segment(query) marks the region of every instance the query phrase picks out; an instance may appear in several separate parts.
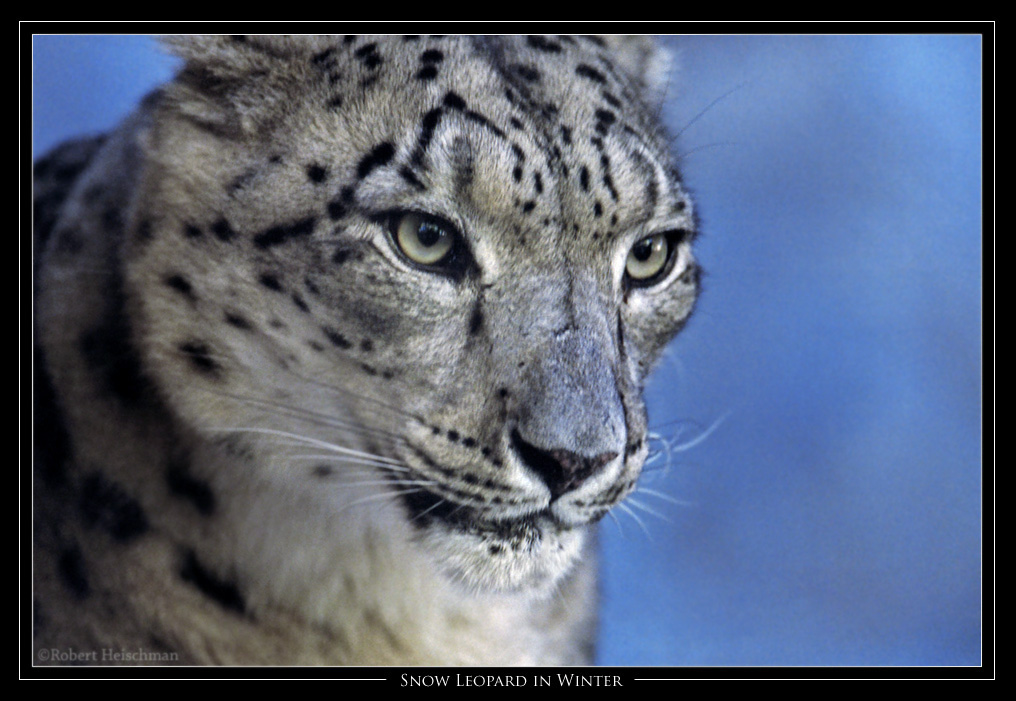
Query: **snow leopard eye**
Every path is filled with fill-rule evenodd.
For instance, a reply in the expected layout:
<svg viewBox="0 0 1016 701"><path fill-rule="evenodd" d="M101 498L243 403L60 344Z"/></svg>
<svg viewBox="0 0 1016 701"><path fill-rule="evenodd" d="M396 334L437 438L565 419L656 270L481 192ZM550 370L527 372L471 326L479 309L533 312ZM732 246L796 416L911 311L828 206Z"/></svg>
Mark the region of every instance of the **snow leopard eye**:
<svg viewBox="0 0 1016 701"><path fill-rule="evenodd" d="M436 266L449 257L456 245L459 236L452 226L435 217L418 213L401 213L393 215L392 220L393 237L400 251L412 262L418 265L428 267Z"/></svg>
<svg viewBox="0 0 1016 701"><path fill-rule="evenodd" d="M630 285L639 287L652 285L661 280L669 271L676 248L676 244L666 232L640 239L631 249L626 260L625 275Z"/></svg>

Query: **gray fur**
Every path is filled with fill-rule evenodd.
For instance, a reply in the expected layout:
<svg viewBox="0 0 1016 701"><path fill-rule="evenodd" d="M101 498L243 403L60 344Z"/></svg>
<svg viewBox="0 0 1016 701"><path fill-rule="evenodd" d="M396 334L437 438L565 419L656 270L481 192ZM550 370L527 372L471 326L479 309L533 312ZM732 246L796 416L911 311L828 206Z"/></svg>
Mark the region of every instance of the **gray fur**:
<svg viewBox="0 0 1016 701"><path fill-rule="evenodd" d="M214 37L168 40L186 64L175 81L148 99L105 143L65 150L66 161L87 164L58 184L41 167L37 183L40 259L36 324L39 346L37 440L35 587L38 649L144 648L193 664L565 664L591 661L596 619L595 522L632 490L648 451L642 389L648 371L691 312L697 289L693 208L670 162L666 139L653 115L665 60L645 39L420 38ZM427 269L403 255L388 229L407 210L437 217L461 233L458 266ZM671 232L672 261L652 285L631 285L624 270L634 244L659 232Z"/></svg>

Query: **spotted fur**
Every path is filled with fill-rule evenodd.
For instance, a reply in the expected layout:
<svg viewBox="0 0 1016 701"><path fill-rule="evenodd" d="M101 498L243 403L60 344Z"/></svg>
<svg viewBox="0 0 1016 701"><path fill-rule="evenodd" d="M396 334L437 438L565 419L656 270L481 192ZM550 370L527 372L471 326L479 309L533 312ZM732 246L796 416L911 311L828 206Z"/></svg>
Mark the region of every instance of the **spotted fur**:
<svg viewBox="0 0 1016 701"><path fill-rule="evenodd" d="M633 490L648 450L642 389L647 373L692 310L699 276L689 248L696 229L693 206L670 160L668 141L656 119L666 63L648 40L610 37L250 37L169 39L184 66L108 137L67 144L36 163L35 582L37 650L145 649L184 663L348 664L587 663L592 659L596 617L594 523ZM436 263L414 260L399 235L408 220L410 239L424 248L440 237L452 243ZM635 276L629 262L649 256L652 241L666 258L652 276Z"/></svg>

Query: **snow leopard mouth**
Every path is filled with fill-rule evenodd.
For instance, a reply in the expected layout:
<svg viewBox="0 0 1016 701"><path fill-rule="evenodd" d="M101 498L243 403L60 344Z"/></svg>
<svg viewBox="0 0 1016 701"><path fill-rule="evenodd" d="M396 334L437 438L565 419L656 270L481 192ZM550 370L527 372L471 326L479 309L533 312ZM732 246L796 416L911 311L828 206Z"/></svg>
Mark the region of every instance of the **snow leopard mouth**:
<svg viewBox="0 0 1016 701"><path fill-rule="evenodd" d="M434 522L439 522L451 529L465 533L483 534L510 540L531 535L540 530L540 523L553 523L559 527L563 526L548 508L517 517L491 519L489 515L474 507L458 503L425 489L417 489L402 492L400 496L409 513L412 522L423 528Z"/></svg>
<svg viewBox="0 0 1016 701"><path fill-rule="evenodd" d="M493 592L528 592L532 594L548 594L579 559L586 537L587 520L577 523L566 523L548 506L532 511L506 516L502 513L484 511L483 505L471 506L422 488L403 485L399 495L419 538L451 580L464 584L471 590Z"/></svg>

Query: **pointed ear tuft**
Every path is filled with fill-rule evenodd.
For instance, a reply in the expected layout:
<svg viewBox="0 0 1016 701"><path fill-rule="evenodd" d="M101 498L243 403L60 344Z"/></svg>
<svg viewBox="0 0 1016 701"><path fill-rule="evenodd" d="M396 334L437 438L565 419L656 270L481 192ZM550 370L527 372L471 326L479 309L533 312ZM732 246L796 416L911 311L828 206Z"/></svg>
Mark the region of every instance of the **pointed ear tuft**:
<svg viewBox="0 0 1016 701"><path fill-rule="evenodd" d="M181 115L225 135L237 135L254 127L282 102L304 75L310 58L335 42L335 37L241 36L174 36L161 38L165 47L184 60L184 65L173 82L166 89L166 105L174 109Z"/></svg>
<svg viewBox="0 0 1016 701"><path fill-rule="evenodd" d="M183 58L188 66L198 66L221 77L240 77L268 69L288 59L298 59L311 56L334 45L336 37L322 36L303 36L214 35L210 36L167 36L161 38L162 43L173 53Z"/></svg>

